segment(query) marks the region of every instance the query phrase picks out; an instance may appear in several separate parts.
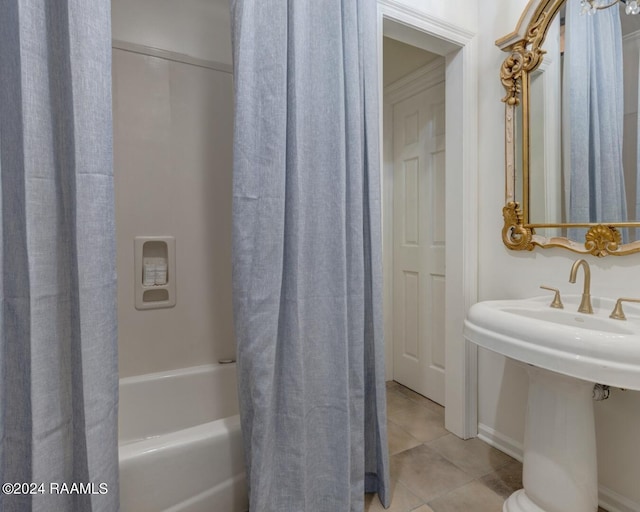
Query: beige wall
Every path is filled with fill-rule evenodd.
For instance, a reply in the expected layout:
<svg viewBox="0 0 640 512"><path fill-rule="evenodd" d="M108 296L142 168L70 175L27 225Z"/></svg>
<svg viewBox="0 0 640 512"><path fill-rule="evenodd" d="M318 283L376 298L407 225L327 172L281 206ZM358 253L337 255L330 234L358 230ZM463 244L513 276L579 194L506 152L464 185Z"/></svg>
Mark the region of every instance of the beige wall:
<svg viewBox="0 0 640 512"><path fill-rule="evenodd" d="M228 64L232 64L229 4L229 0L112 0L112 35L115 40L127 41L184 54L197 58Z"/></svg>
<svg viewBox="0 0 640 512"><path fill-rule="evenodd" d="M231 172L232 150L232 76L228 73L115 49L113 57L114 123L120 371L121 377L215 362L220 358L234 357L231 296ZM134 309L133 242L135 236L174 236L176 240L176 265L177 303L174 308L140 311Z"/></svg>
<svg viewBox="0 0 640 512"><path fill-rule="evenodd" d="M231 76L224 73L114 49L114 128L119 290L120 374L126 376L207 363L234 356L230 280L231 125L232 121ZM112 35L114 40L155 48L227 65L232 63L228 0L112 0ZM133 305L133 236L168 235L176 237L177 259L177 304L175 308L137 312ZM473 10L447 8L446 3L400 0L397 5L406 4L428 13L452 12L458 23L469 27ZM200 103L207 106L202 110L196 107Z"/></svg>
<svg viewBox="0 0 640 512"><path fill-rule="evenodd" d="M122 50L113 49L114 136L116 208L120 377L217 362L219 358L235 358L231 294L231 205L233 98L232 77L230 73ZM232 61L228 1L224 0L112 0L112 34L115 41L147 46L212 62L214 68L228 68ZM134 309L133 242L134 236L174 236L176 240L176 263L177 303L174 308L143 311Z"/></svg>
<svg viewBox="0 0 640 512"><path fill-rule="evenodd" d="M389 85L410 73L426 65L440 56L390 38L384 36L383 41L383 86Z"/></svg>
<svg viewBox="0 0 640 512"><path fill-rule="evenodd" d="M540 294L539 285L546 284L559 287L563 293L577 293L580 285L568 284L569 269L576 256L568 251L554 250L537 250L531 253L511 252L501 242L502 219L501 210L504 198L503 154L504 142L504 106L500 100L504 93L499 78L499 69L505 55L494 44L495 40L513 30L527 0L496 0L483 3L479 16L479 234L479 299L522 298ZM640 445L636 436L640 429L640 392L614 390L609 401L595 403L597 428L600 483L630 501L629 510L640 510ZM523 427L528 385L525 370L502 357L486 351L481 351L479 365L479 423L517 442L523 442ZM621 258L587 258L592 268L592 294L616 297L623 295L640 296L640 254Z"/></svg>

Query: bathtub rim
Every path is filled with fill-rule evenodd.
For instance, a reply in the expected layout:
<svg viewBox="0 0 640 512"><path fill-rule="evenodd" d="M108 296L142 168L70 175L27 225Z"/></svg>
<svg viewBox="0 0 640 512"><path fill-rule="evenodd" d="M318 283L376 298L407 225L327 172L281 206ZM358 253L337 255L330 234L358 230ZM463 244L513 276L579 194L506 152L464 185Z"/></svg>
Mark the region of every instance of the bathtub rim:
<svg viewBox="0 0 640 512"><path fill-rule="evenodd" d="M119 386L140 384L148 381L166 379L174 377L179 377L206 373L216 368L237 367L237 363L235 361L230 363L207 363L207 364L167 370L156 372L147 373L139 375L124 377L119 378Z"/></svg>

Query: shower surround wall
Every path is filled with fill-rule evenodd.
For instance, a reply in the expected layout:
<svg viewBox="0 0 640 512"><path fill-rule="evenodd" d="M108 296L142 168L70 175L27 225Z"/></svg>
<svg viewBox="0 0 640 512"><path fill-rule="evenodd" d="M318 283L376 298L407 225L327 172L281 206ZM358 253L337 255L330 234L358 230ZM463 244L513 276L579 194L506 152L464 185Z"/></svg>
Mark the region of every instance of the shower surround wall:
<svg viewBox="0 0 640 512"><path fill-rule="evenodd" d="M130 2L125 11L113 2L113 84L118 286L119 344L120 376L125 377L192 366L215 363L222 358L235 358L231 297L231 196L233 99L230 54L227 63L186 60L195 64L173 61L176 56L154 51L149 53L169 58L141 54L128 43L154 45L152 38L121 42L131 34L134 20L140 21L140 36L145 34L143 19L165 28L172 21L186 24L185 13L194 19L208 20L200 2L183 2L179 14L160 23L161 10L144 12L153 16L131 16L144 10L135 2ZM177 303L174 308L140 311L134 308L134 236L174 236L176 240L176 265ZM166 29L161 50L184 52L190 48L170 44ZM220 41L209 40L221 54L204 56L221 58L226 51ZM216 37L223 41L219 30Z"/></svg>
<svg viewBox="0 0 640 512"><path fill-rule="evenodd" d="M152 133L160 135L156 123L147 123L135 142L122 136L123 122L115 127L116 159L124 141L134 158L124 171L116 160L120 343L120 377L214 362L234 354L230 300L230 234L221 228L230 224L230 216L231 176L219 174L231 169L231 129L220 136L207 135L205 127L197 134L200 154L207 154L200 168L186 166L180 161L171 162L172 151L159 139L152 140ZM112 0L112 27L114 40L166 50L217 63L231 70L232 58L228 0ZM172 235L176 237L177 257L177 304L175 308L141 312L133 309L133 238L137 235ZM419 10L448 22L475 30L477 8L475 0L456 2L425 2L421 0L390 0L395 5ZM154 73L145 93L144 86L138 88L139 100L149 103L155 97L160 105L163 101L158 95L176 92L177 81L166 78L171 71L161 71L169 62L141 56L138 61L148 75ZM123 77L119 60L138 71L134 56L115 49L115 86ZM116 123L122 114L129 115L138 109L134 101L126 108L116 103ZM233 104L230 96L222 106L229 108L221 122L231 122ZM188 95L207 92L187 89ZM176 112L163 112L165 120ZM173 136L182 137L181 132L173 130ZM144 123L132 116L131 123ZM194 154L186 154L187 162ZM229 91L232 78L228 75ZM202 115L200 123L208 118ZM195 141L187 140L192 147ZM191 185L184 182L186 176Z"/></svg>

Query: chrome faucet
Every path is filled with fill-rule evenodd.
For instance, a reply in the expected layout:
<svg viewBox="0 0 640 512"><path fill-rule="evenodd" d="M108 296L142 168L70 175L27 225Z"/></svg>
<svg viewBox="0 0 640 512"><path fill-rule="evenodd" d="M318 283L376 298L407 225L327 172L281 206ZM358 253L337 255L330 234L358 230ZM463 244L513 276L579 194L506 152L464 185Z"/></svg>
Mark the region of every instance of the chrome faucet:
<svg viewBox="0 0 640 512"><path fill-rule="evenodd" d="M590 268L588 262L582 259L575 261L571 268L569 282L572 283L576 283L577 270L581 265L584 270L584 285L581 303L578 309L578 311L582 313L593 314L593 311L591 303L590 290Z"/></svg>

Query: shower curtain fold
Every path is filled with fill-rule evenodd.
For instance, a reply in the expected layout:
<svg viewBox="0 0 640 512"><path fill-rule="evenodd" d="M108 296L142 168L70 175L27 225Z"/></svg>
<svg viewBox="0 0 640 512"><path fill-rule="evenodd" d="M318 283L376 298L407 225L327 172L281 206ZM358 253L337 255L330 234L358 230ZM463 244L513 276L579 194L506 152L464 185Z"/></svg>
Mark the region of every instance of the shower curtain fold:
<svg viewBox="0 0 640 512"><path fill-rule="evenodd" d="M0 509L4 512L114 512L118 511L117 411L117 353L114 205L112 167L110 2L77 0L0 0L0 301L0 483L34 482L43 486L36 494L0 494ZM56 493L62 484L106 485L107 494Z"/></svg>
<svg viewBox="0 0 640 512"><path fill-rule="evenodd" d="M376 16L376 3L369 0L334 0L330 2L236 0L231 2L236 96L233 217L234 300L241 413L252 512L363 512L365 492L377 492L385 505L389 499L382 327L381 252Z"/></svg>
<svg viewBox="0 0 640 512"><path fill-rule="evenodd" d="M563 109L564 127L563 132L566 138L564 157L565 183L568 189L568 222L575 223L627 221L627 211L622 153L624 108L623 103L623 65L620 14L617 7L601 10L593 15L582 15L580 3L576 1L566 3ZM585 229L569 229L569 237L576 240L584 237Z"/></svg>

